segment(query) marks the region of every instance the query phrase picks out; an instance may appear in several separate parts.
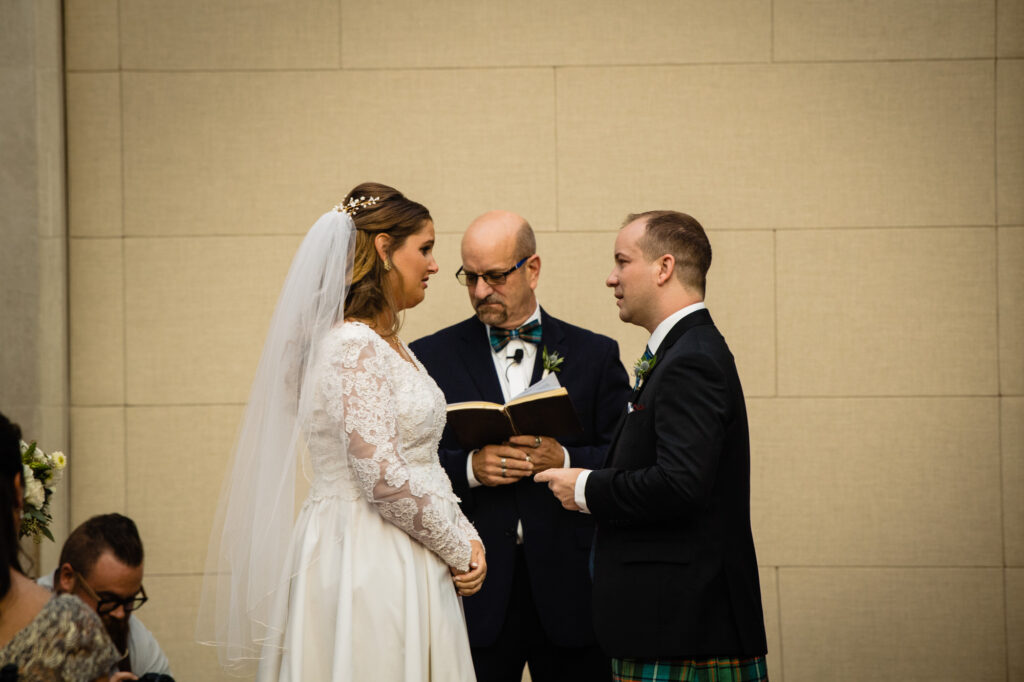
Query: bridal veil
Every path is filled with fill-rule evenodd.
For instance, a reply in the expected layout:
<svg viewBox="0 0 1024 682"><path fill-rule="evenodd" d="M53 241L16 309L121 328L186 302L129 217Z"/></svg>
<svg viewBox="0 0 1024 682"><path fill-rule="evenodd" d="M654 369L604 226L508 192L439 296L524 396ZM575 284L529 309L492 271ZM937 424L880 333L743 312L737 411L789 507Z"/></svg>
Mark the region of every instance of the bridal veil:
<svg viewBox="0 0 1024 682"><path fill-rule="evenodd" d="M229 670L245 674L255 668L264 646L276 646L282 634L271 629L270 611L279 591L288 589L289 576L282 572L295 515L295 473L305 446L304 424L311 408L313 390L304 390L322 338L344 318L344 303L350 283L355 240L355 224L341 204L319 218L306 235L290 267L271 322L232 455L211 534L197 626L197 639L203 644L217 645L221 664Z"/></svg>

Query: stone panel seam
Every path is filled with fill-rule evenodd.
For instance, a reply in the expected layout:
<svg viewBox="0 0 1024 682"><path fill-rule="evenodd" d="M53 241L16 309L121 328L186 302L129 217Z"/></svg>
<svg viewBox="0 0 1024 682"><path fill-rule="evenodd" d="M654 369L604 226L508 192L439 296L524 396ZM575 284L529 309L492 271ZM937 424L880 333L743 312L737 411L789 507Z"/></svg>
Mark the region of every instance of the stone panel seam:
<svg viewBox="0 0 1024 682"><path fill-rule="evenodd" d="M553 95L553 120L554 142L553 150L554 162L554 187L555 203L554 210L555 232L559 231L560 223L560 191L559 138L558 134L559 122L558 99L558 66L552 67Z"/></svg>

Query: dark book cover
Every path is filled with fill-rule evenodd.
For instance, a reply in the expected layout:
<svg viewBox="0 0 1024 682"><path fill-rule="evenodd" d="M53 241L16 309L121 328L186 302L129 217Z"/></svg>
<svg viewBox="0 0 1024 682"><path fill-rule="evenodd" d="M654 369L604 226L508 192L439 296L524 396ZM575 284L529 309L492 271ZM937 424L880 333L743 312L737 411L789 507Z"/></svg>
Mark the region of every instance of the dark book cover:
<svg viewBox="0 0 1024 682"><path fill-rule="evenodd" d="M480 448L488 444L500 444L512 436L521 434L546 436L558 439L582 434L582 427L565 387L555 389L517 398L504 405L482 401L474 401L450 404L447 408L447 423L462 446L468 450Z"/></svg>

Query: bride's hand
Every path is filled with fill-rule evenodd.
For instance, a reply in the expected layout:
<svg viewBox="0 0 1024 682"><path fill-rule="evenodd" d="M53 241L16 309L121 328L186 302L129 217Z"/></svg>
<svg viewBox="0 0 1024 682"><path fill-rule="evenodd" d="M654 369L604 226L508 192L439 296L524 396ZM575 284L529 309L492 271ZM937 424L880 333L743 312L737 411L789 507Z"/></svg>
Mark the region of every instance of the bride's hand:
<svg viewBox="0 0 1024 682"><path fill-rule="evenodd" d="M480 541L475 540L471 542L471 551L470 570L464 573L455 574L453 579L458 593L462 596L471 596L480 590L487 571L486 561L483 547Z"/></svg>

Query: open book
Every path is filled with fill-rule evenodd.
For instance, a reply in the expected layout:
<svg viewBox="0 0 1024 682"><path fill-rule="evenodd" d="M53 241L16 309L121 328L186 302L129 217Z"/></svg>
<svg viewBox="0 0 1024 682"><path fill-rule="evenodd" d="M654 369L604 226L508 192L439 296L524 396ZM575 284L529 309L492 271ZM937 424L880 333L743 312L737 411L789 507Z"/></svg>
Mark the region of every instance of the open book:
<svg viewBox="0 0 1024 682"><path fill-rule="evenodd" d="M562 438L582 434L582 426L566 389L558 385L556 378L553 382L545 380L534 385L504 405L483 401L472 401L449 404L447 408L447 423L462 446L468 450L476 449L488 444L500 444L512 436L522 434Z"/></svg>

